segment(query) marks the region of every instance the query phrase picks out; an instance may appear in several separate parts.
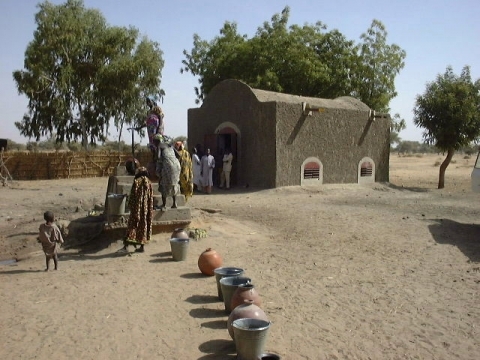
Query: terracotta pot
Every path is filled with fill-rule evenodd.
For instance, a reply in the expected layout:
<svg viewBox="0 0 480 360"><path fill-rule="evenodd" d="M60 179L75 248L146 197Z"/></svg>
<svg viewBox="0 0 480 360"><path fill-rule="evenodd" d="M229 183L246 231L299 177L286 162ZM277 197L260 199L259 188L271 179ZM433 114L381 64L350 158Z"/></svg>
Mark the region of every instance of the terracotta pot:
<svg viewBox="0 0 480 360"><path fill-rule="evenodd" d="M125 162L125 166L128 174L131 175L135 175L136 169L140 167L140 164L138 160L132 157L131 157Z"/></svg>
<svg viewBox="0 0 480 360"><path fill-rule="evenodd" d="M222 266L223 262L221 256L214 250L208 247L199 257L198 262L198 266L201 272L206 275L213 276L215 269Z"/></svg>
<svg viewBox="0 0 480 360"><path fill-rule="evenodd" d="M237 288L233 294L231 300L230 309L234 309L238 306L245 303L245 300L252 300L255 305L261 308L261 299L253 284L249 283L250 284L243 284L237 287Z"/></svg>
<svg viewBox="0 0 480 360"><path fill-rule="evenodd" d="M236 307L230 314L227 321L227 328L230 335L233 340L234 336L233 327L233 322L238 319L245 318L249 318L258 319L262 320L269 321L267 316L261 308L254 304L252 300L245 300L246 302Z"/></svg>
<svg viewBox="0 0 480 360"><path fill-rule="evenodd" d="M182 239L189 239L189 235L188 234L183 228L175 228L171 235L172 240L173 238Z"/></svg>

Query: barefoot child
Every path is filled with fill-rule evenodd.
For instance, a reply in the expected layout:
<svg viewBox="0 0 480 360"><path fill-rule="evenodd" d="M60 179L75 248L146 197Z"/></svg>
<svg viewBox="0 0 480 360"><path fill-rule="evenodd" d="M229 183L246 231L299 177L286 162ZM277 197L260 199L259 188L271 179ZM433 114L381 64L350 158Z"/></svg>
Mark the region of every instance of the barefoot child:
<svg viewBox="0 0 480 360"><path fill-rule="evenodd" d="M46 256L46 267L45 271L49 271L49 264L51 259L53 259L55 268L53 269L58 270L58 257L57 253L58 249L58 244L64 243L61 233L58 227L54 222L55 218L53 212L48 211L44 213L45 224L41 224L39 228L39 234L38 241L42 244L43 250Z"/></svg>

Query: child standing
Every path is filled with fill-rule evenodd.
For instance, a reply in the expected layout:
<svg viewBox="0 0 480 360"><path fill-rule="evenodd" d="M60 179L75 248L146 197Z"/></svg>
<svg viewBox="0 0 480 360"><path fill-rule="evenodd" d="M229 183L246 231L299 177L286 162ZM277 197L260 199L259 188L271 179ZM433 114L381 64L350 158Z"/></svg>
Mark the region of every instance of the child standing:
<svg viewBox="0 0 480 360"><path fill-rule="evenodd" d="M39 228L39 236L38 240L42 245L46 258L46 267L45 271L49 271L49 263L52 258L54 262L55 270L59 269L58 268L58 244L64 243L64 241L59 228L54 222L55 218L53 212L47 210L44 214L45 224L41 224Z"/></svg>

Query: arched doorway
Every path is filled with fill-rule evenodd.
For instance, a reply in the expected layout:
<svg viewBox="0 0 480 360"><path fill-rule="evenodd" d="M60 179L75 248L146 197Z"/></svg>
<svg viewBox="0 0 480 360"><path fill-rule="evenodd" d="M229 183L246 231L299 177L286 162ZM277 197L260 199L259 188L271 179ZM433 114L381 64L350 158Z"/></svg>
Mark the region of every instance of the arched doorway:
<svg viewBox="0 0 480 360"><path fill-rule="evenodd" d="M239 175L241 171L241 167L240 134L240 130L236 125L230 122L224 122L217 127L214 134L205 135L204 140L204 149L210 148L212 154L215 158L216 166L216 170L214 178L214 185L218 186L220 182L220 177L222 166L223 153L227 149L231 150L233 156L231 178L231 186L236 186L239 182Z"/></svg>

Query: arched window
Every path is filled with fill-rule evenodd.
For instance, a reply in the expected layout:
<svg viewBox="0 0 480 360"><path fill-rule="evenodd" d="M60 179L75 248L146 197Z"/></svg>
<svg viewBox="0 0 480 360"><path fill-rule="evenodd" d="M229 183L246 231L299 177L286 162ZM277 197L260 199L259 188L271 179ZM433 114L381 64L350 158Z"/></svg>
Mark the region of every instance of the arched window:
<svg viewBox="0 0 480 360"><path fill-rule="evenodd" d="M322 184L323 182L323 167L321 161L314 157L308 157L303 163L301 167L301 185L305 185Z"/></svg>
<svg viewBox="0 0 480 360"><path fill-rule="evenodd" d="M375 165L374 161L370 158L369 157L365 157L359 162L358 169L358 183L371 183L375 182Z"/></svg>

